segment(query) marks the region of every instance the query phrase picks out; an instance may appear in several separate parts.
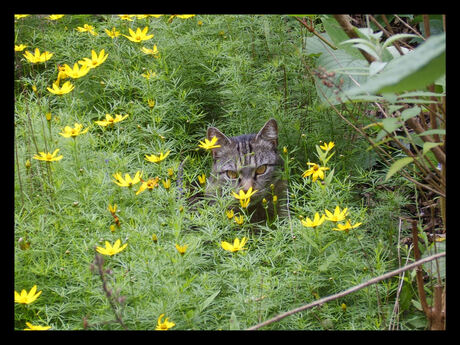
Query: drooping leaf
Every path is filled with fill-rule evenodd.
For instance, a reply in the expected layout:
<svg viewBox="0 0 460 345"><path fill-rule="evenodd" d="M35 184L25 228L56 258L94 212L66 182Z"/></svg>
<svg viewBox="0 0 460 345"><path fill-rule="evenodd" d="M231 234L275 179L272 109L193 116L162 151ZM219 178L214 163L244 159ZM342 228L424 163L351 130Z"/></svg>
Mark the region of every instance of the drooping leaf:
<svg viewBox="0 0 460 345"><path fill-rule="evenodd" d="M404 157L406 158L402 158L394 162L390 167L385 178L385 182L396 173L406 166L407 165L413 162L415 160L411 157Z"/></svg>
<svg viewBox="0 0 460 345"><path fill-rule="evenodd" d="M428 151L429 153L429 150L437 146L442 145L442 143L426 142L423 145L423 155L425 155Z"/></svg>

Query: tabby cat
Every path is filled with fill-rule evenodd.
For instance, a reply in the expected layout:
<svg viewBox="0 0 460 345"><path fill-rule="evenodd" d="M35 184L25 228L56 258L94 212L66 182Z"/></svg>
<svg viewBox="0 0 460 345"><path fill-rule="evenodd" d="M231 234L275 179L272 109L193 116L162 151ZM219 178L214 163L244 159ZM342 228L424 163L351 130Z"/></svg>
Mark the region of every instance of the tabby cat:
<svg viewBox="0 0 460 345"><path fill-rule="evenodd" d="M222 192L222 185L230 186L237 194L241 189L246 192L251 187L257 191L251 198L248 210L252 215L251 222L257 222L267 220L267 212L270 220L273 220L276 215L282 215L285 207L283 200L286 194L286 184L282 177L283 161L277 152L278 134L277 122L271 118L257 134L246 134L230 138L226 136L216 128L210 127L207 131L207 137L210 141L214 136L218 139L217 143L220 147L212 149L213 159L212 171L206 191L206 195L213 196ZM277 196L277 201L273 204L273 195ZM262 201L265 197L266 201L266 211ZM235 198L235 203L239 202Z"/></svg>

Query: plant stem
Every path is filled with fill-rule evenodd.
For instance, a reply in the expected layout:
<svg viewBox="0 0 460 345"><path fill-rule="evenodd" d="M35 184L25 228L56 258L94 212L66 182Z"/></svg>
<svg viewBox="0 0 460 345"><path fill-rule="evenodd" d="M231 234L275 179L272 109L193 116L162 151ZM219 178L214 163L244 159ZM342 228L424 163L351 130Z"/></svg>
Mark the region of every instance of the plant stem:
<svg viewBox="0 0 460 345"><path fill-rule="evenodd" d="M418 267L423 264L439 258L445 256L446 252L441 252L443 253L436 254L417 261L413 263L379 276L371 279L366 282L360 284L352 287L339 293L329 296L323 298L313 302L294 309L278 315L270 319L256 325L248 328L247 330L255 330L270 324L281 320L286 317L305 310L310 309L314 307L319 306L327 302L341 298L352 293L360 290L366 287L377 283L381 281L392 277L408 270Z"/></svg>

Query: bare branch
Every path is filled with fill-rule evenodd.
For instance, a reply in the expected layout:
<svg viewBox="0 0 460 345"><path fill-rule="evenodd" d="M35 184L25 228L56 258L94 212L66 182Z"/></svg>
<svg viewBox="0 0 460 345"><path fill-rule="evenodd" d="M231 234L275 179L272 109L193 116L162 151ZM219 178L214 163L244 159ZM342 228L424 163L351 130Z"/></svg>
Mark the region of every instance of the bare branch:
<svg viewBox="0 0 460 345"><path fill-rule="evenodd" d="M319 306L327 302L341 298L347 295L360 290L366 287L377 283L381 281L392 277L406 271L417 267L423 264L439 258L446 255L445 251L441 253L435 254L430 256L398 269L392 271L377 277L371 279L366 282L360 284L352 287L339 293L320 299L316 301L294 309L278 315L273 318L248 328L248 330L255 330L270 324L278 321L286 317L291 315L314 307Z"/></svg>

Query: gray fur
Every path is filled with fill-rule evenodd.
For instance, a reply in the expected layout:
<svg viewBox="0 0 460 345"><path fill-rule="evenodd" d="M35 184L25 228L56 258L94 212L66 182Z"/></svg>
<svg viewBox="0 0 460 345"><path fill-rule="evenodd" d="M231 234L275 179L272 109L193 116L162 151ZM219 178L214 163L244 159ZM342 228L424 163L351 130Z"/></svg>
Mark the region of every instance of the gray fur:
<svg viewBox="0 0 460 345"><path fill-rule="evenodd" d="M267 200L270 219L274 217L274 209L272 201L272 195L277 195L278 199L277 206L277 214L283 213L282 208L286 185L281 176L283 161L277 152L278 130L276 120L270 119L257 134L246 134L229 138L216 128L210 127L207 132L207 137L210 141L214 135L218 138L217 144L222 147L212 149L213 157L212 173L205 194L214 196L221 193L223 185L230 186L237 194L240 189L247 190L251 187L258 192L251 197L251 201L248 209L249 213L255 212L251 220L255 222L267 219L262 203L263 197ZM237 179L230 179L227 175L228 170L234 171L238 173ZM256 169L264 164L267 168L263 174L256 174ZM270 187L272 183L274 187L273 192Z"/></svg>

